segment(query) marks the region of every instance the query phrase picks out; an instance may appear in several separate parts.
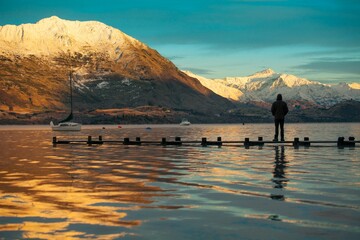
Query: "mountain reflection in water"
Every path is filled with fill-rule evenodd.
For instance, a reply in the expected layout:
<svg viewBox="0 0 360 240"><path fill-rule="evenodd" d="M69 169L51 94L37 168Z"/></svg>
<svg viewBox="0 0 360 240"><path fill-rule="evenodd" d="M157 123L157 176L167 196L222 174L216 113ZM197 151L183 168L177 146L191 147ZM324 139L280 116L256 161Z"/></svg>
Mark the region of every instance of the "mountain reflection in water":
<svg viewBox="0 0 360 240"><path fill-rule="evenodd" d="M348 237L355 240L359 235L360 203L359 176L360 168L358 147L353 149L321 148L312 147L295 149L289 146L270 146L245 148L241 147L132 146L114 145L89 146L82 144L51 146L52 133L46 129L28 130L0 130L2 136L0 170L0 239L34 238L39 239L115 239L123 238L160 239L250 239L258 239L283 237L297 239L312 238L323 239ZM172 126L152 126L151 131L145 131L143 127L135 126L117 130L86 129L79 134L86 135L102 134L116 139L138 136L151 140L177 136L194 140L205 136L214 139L220 135L225 140L238 140L240 136L248 137L254 126L230 125L193 126L187 128ZM350 132L359 139L359 125L344 124L336 129ZM298 125L287 125L288 140L299 131ZM301 131L312 133L318 126L304 125ZM265 133L273 125L259 124L257 128ZM271 138L270 134L262 134L266 140ZM334 129L331 124L328 129Z"/></svg>

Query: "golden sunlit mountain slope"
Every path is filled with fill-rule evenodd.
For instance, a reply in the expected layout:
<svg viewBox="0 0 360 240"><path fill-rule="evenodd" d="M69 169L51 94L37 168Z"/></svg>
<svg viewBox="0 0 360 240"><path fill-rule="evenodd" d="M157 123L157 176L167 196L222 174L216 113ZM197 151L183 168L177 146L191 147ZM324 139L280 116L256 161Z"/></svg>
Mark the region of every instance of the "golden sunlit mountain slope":
<svg viewBox="0 0 360 240"><path fill-rule="evenodd" d="M63 20L57 17L51 17L40 21L35 24L24 24L19 26L7 25L0 27L0 110L7 111L29 112L67 110L69 89L68 74L72 70L74 78L74 101L75 109L82 111L100 108L113 108L134 107L146 105L156 105L174 109L210 114L220 113L232 106L229 101L215 94L210 90L201 85L197 79L190 77L178 70L174 64L146 45L116 29L95 21L84 22Z"/></svg>

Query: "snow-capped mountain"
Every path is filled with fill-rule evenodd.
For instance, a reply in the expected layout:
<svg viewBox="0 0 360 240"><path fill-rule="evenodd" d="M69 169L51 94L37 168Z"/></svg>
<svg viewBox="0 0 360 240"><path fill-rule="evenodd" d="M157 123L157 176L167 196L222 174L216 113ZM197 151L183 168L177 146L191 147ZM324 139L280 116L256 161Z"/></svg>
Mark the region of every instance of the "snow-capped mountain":
<svg viewBox="0 0 360 240"><path fill-rule="evenodd" d="M0 110L29 111L35 111L65 109L68 98L68 77L69 71L73 72L75 83L74 96L77 107L82 109L97 108L109 108L132 107L147 105L160 105L166 107L190 110L195 109L200 112L218 112L231 103L203 86L197 79L190 77L182 72L170 61L162 56L155 50L119 30L96 21L68 21L54 16L40 20L34 24L10 25L0 26Z"/></svg>
<svg viewBox="0 0 360 240"><path fill-rule="evenodd" d="M333 85L312 81L289 74L277 73L271 69L267 69L249 76L243 77L227 77L223 79L208 79L187 73L194 77L197 77L202 84L216 93L224 97L227 97L227 89L223 92L218 90L221 85L239 90L242 94L238 98L238 102L258 102L271 103L275 100L278 93L281 93L286 100L291 102L294 105L301 105L300 107L316 106L329 107L345 100L360 100L360 91L359 84L355 83L350 84L344 83Z"/></svg>
<svg viewBox="0 0 360 240"><path fill-rule="evenodd" d="M277 73L270 69L265 70L246 77L229 77L222 79L207 79L189 72L180 71L172 62L162 56L155 50L119 30L96 21L81 22L64 20L57 17L49 17L34 24L10 25L0 26L0 108L1 122L7 115L11 124L14 119L21 122L24 116L32 123L32 117L41 115L35 122L48 123L54 112L60 115L69 109L69 85L68 78L69 72L73 72L74 86L73 91L75 112L86 117L90 112L100 113L110 109L114 110L108 117L110 123L123 115L118 109L145 109L149 106L157 108L159 112L158 118L167 123L166 113L188 114L203 121L209 122L212 117L215 121L232 122L244 121L247 116L249 121L267 121L271 118L268 109L260 108L251 104L232 104L236 103L249 102L268 107L274 100L278 93L282 93L285 100L293 107L297 105L303 108L314 106L331 106L344 100L354 99L360 101L360 84L356 83L328 85L287 74ZM333 119L331 114L322 114L316 117L317 108L313 108L304 120ZM333 109L339 112L356 112L358 103L349 103ZM102 121L103 117L96 117L95 122ZM144 118L146 123L149 117L146 113ZM293 121L303 120L303 118L293 118ZM20 113L20 117L13 115ZM344 121L339 117L337 121Z"/></svg>
<svg viewBox="0 0 360 240"><path fill-rule="evenodd" d="M208 79L195 74L189 71L182 71L185 73L189 76L198 79L202 85L213 91L213 92L230 100L235 101L240 101L241 98L243 94L239 89L223 84L223 83Z"/></svg>
<svg viewBox="0 0 360 240"><path fill-rule="evenodd" d="M112 59L117 59L121 57L122 52L132 47L138 47L146 48L146 46L137 40L125 34L119 30L106 25L100 22L92 21L88 21L84 22L63 20L53 15L52 17L43 19L34 24L23 24L19 26L7 25L0 27L0 39L3 43L1 48L2 52L18 54L19 55L45 55L43 56L56 55L65 52L73 53L87 51L106 52L110 55Z"/></svg>

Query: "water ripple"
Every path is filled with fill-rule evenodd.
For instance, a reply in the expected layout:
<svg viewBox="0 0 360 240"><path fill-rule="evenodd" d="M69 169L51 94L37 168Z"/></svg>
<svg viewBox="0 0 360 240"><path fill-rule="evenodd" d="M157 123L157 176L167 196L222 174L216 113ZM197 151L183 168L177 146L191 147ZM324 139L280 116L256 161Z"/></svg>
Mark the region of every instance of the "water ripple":
<svg viewBox="0 0 360 240"><path fill-rule="evenodd" d="M267 146L246 149L241 147L132 146L114 145L89 146L81 144L52 147L51 142L52 133L47 130L37 131L8 131L1 145L0 178L0 234L3 239L38 238L43 239L109 239L130 238L153 239L240 239L257 239L289 237L290 232L293 239L319 239L340 238L357 239L359 235L360 205L359 174L360 170L359 149L315 148L300 148ZM226 136L231 140L237 140L240 134L251 134L253 126L226 125L184 128L167 126L160 127L152 126L152 131L146 131L141 127L127 127L117 131L92 129L86 129L80 134L97 136L100 132L111 138L133 137L140 136L145 139L158 139L162 137L179 136L193 140L204 136L215 139L219 136ZM295 132L299 125L288 125L290 134ZM317 126L307 125L308 130L310 134ZM266 130L267 125L259 125L260 132ZM355 131L352 125L343 125L350 127L351 131ZM82 137L72 133L70 137Z"/></svg>

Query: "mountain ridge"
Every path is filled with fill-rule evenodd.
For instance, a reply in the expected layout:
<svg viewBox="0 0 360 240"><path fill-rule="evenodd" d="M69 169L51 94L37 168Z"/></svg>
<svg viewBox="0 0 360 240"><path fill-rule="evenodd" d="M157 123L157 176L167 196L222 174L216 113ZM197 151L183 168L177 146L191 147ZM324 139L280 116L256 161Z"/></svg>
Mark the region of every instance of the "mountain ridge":
<svg viewBox="0 0 360 240"><path fill-rule="evenodd" d="M198 112L207 113L218 113L231 106L230 102L205 87L196 79L188 76L182 72L170 61L162 56L154 49L116 29L96 21L76 21L64 20L54 16L39 21L35 24L7 25L0 27L0 93L0 109L10 109L26 111L55 110L65 109L68 92L68 75L70 70L77 82L74 91L74 101L79 109L100 108L137 107L143 105L156 104L172 108L176 108L192 111L196 108ZM132 84L124 84L128 80ZM99 88L100 84L106 87Z"/></svg>
<svg viewBox="0 0 360 240"><path fill-rule="evenodd" d="M10 25L0 26L0 123L46 123L63 117L69 109L69 93L68 76L71 71L74 78L73 96L76 116L84 123L111 123L116 122L139 123L176 123L183 117L187 117L193 122L269 122L272 118L268 108L280 91L291 108L289 121L331 121L331 113L348 113L348 109L358 109L359 101L350 101L358 99L360 88L358 83L344 83L332 86L315 82L289 74L277 73L270 68L245 77L229 77L222 79L207 79L188 72L181 71L170 61L159 54L156 50L116 29L96 21L76 21L64 20L54 16L39 21L34 24ZM358 116L352 116L350 121L359 121ZM348 104L341 104L342 101L349 101ZM297 111L301 108L307 111ZM335 120L340 122L342 117ZM328 111L332 106L337 106Z"/></svg>
<svg viewBox="0 0 360 240"><path fill-rule="evenodd" d="M340 83L335 85L325 84L315 81L313 81L293 75L284 73L278 73L271 69L266 69L264 70L245 77L226 77L222 79L208 79L192 73L186 72L193 77L203 79L199 82L206 82L206 87L212 90L216 93L219 84L230 88L239 90L242 94L236 101L238 102L247 103L251 102L260 104L264 103L271 104L278 93L282 93L285 99L291 102L295 106L302 105L303 108L306 108L315 106L328 108L340 102L353 99L360 101L360 92L359 84L355 83ZM226 97L226 95L221 96Z"/></svg>
<svg viewBox="0 0 360 240"><path fill-rule="evenodd" d="M4 46L10 45L7 51L15 50L19 54L43 54L45 55L56 54L60 52L80 52L85 50L84 48L88 47L101 51L109 47L114 48L109 51L114 59L121 54L119 47L129 47L132 45L140 45L145 48L146 45L124 33L119 30L96 21L85 21L83 22L77 21L64 20L54 16L40 20L34 24L22 24L18 26L12 25L7 25L0 27L0 39L5 42Z"/></svg>

